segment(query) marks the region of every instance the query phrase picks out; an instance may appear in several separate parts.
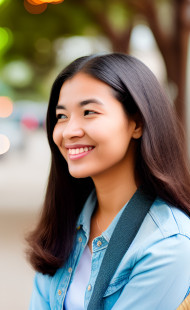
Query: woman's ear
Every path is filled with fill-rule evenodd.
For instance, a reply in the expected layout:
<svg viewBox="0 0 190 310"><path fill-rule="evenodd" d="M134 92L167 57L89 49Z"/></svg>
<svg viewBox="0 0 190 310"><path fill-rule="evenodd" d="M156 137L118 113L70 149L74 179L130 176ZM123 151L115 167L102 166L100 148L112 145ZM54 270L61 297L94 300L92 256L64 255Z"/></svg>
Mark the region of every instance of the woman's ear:
<svg viewBox="0 0 190 310"><path fill-rule="evenodd" d="M143 132L143 124L141 116L140 116L138 112L134 117L134 120L136 125L134 130L133 133L132 137L135 139L139 139L142 136Z"/></svg>

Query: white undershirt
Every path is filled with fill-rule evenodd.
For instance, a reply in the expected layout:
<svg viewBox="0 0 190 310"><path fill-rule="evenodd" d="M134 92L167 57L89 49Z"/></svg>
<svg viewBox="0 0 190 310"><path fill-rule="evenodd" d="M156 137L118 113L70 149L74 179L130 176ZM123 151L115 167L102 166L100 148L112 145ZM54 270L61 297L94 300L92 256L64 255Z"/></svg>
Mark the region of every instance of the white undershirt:
<svg viewBox="0 0 190 310"><path fill-rule="evenodd" d="M86 288L90 277L91 269L91 254L90 250L88 246L87 245L81 257L78 265L76 269L72 283L70 285L66 295L65 302L65 310L84 310L84 301Z"/></svg>

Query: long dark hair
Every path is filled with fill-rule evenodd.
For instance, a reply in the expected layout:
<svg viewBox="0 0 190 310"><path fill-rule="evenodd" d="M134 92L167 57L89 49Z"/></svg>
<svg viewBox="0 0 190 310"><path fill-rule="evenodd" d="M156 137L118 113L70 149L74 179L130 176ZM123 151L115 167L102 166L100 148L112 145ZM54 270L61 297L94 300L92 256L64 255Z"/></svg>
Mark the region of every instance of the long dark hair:
<svg viewBox="0 0 190 310"><path fill-rule="evenodd" d="M76 231L76 222L85 201L94 186L91 178L75 179L69 174L67 164L54 142L52 136L56 121L55 108L57 104L61 87L65 81L79 72L83 72L108 84L114 91L115 96L123 105L127 114L132 115L138 112L143 123L143 136L139 139L136 170L142 181L145 189L151 194L158 195L166 201L190 215L190 176L188 162L184 150L184 136L174 112L172 106L153 73L141 62L133 57L118 53L104 55L98 56L97 55L82 57L74 61L59 74L52 87L47 115L47 134L52 156L50 174L41 218L35 230L28 239L30 245L29 258L31 263L36 270L46 274L53 275L58 268L63 265L71 251Z"/></svg>

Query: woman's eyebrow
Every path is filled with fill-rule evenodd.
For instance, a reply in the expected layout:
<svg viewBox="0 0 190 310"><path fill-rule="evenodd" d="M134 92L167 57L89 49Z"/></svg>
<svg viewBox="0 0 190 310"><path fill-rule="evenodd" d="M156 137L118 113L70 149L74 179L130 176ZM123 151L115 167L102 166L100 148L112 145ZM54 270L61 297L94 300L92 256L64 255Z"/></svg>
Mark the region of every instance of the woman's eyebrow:
<svg viewBox="0 0 190 310"><path fill-rule="evenodd" d="M103 104L100 100L93 98L89 98L91 99L84 100L79 103L80 106L84 106L88 104L94 103L99 105L103 105Z"/></svg>
<svg viewBox="0 0 190 310"><path fill-rule="evenodd" d="M78 105L82 107L89 104L94 103L99 105L103 105L103 104L100 100L93 98L89 98L91 99L84 100L78 103ZM66 110L67 109L65 105L61 104L59 104L56 106L56 110L62 109Z"/></svg>
<svg viewBox="0 0 190 310"><path fill-rule="evenodd" d="M56 106L56 110L63 109L67 110L65 109L67 108L63 105L60 104Z"/></svg>

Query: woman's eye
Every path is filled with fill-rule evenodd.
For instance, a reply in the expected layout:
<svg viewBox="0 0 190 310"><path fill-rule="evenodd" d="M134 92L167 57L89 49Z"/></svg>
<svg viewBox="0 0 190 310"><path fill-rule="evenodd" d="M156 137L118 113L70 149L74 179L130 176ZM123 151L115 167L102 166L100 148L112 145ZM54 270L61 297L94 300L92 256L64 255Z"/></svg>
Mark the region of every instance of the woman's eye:
<svg viewBox="0 0 190 310"><path fill-rule="evenodd" d="M58 120L61 119L66 119L68 117L64 114L57 114L56 117Z"/></svg>
<svg viewBox="0 0 190 310"><path fill-rule="evenodd" d="M84 112L84 116L93 114L97 114L97 112L91 110L87 110L85 111Z"/></svg>

